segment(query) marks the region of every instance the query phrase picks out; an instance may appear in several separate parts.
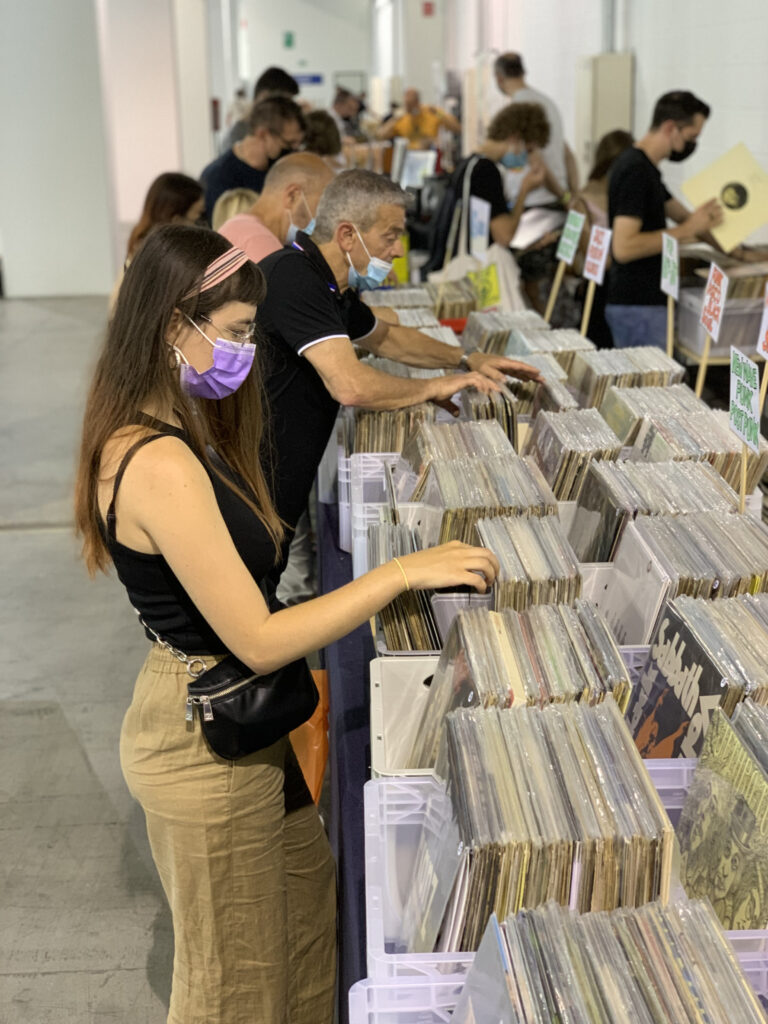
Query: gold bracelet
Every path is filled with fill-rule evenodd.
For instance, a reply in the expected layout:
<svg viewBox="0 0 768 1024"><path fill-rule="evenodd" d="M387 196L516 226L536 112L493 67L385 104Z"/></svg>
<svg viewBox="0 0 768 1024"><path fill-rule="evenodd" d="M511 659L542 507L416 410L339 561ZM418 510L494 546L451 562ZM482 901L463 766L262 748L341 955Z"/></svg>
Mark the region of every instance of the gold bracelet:
<svg viewBox="0 0 768 1024"><path fill-rule="evenodd" d="M410 590L409 582L406 574L398 558L394 556L393 560L397 565L402 575L405 582L406 590Z"/></svg>

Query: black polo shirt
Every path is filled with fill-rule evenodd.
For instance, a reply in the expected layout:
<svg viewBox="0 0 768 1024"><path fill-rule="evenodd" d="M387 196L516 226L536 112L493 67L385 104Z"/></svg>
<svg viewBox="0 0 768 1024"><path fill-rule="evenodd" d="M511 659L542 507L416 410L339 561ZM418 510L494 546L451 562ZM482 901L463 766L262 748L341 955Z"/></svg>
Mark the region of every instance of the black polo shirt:
<svg viewBox="0 0 768 1024"><path fill-rule="evenodd" d="M618 157L610 173L608 195L609 222L612 229L616 216L637 217L641 222L640 231L645 232L665 229L667 223L664 208L671 195L662 182L660 171L641 149L631 147ZM606 301L611 304L632 305L664 305L667 299L660 289L661 253L653 256L624 263L617 262L614 254L612 265L608 270Z"/></svg>
<svg viewBox="0 0 768 1024"><path fill-rule="evenodd" d="M300 231L295 244L270 255L259 263L267 282L267 295L258 312L258 320L265 338L260 358L269 405L269 416L275 460L275 497L278 513L290 527L294 527L306 505L319 464L332 431L339 405L327 390L321 378L305 355L311 347L336 336L359 342L376 328L376 317L351 288L340 292L331 269L314 242Z"/></svg>

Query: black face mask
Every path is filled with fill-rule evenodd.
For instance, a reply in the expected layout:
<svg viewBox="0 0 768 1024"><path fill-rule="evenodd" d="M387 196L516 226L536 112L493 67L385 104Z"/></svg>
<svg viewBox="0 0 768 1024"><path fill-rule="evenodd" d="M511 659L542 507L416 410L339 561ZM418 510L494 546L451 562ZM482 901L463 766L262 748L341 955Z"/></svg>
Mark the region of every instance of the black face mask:
<svg viewBox="0 0 768 1024"><path fill-rule="evenodd" d="M683 149L679 151L672 150L669 155L669 160L673 162L680 162L685 160L692 155L696 148L697 144L695 140L686 140Z"/></svg>

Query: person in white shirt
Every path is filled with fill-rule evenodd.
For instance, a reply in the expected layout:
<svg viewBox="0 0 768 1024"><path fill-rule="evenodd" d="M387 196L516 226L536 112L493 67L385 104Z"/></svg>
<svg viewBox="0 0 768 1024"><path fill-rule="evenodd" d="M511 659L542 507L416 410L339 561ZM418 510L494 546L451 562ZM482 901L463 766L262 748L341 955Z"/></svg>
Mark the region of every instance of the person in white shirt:
<svg viewBox="0 0 768 1024"><path fill-rule="evenodd" d="M555 179L562 186L560 195L555 195L550 189L543 186L531 192L526 199L526 206L544 206L558 201L567 205L572 193L578 192L578 173L575 157L565 141L561 116L553 101L546 95L526 84L523 59L518 53L508 52L499 56L493 64L497 85L506 98L506 102L538 104L544 108L550 128L550 141L542 151L542 157Z"/></svg>

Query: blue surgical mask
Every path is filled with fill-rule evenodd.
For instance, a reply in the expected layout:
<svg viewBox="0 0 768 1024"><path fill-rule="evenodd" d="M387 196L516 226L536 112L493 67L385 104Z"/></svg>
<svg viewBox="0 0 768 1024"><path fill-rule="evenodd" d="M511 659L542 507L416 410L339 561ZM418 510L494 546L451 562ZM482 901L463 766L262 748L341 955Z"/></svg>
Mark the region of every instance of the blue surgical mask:
<svg viewBox="0 0 768 1024"><path fill-rule="evenodd" d="M512 151L506 151L500 161L505 168L513 170L522 168L527 165L528 159L527 152L516 153Z"/></svg>
<svg viewBox="0 0 768 1024"><path fill-rule="evenodd" d="M360 291L379 288L389 275L392 269L392 264L377 257L371 256L360 234L359 230L355 227L356 232L365 251L369 258L369 262L364 275L357 271L353 264L349 253L345 253L349 264L348 279L349 286Z"/></svg>
<svg viewBox="0 0 768 1024"><path fill-rule="evenodd" d="M315 228L316 222L315 217L311 217L309 222L306 227L300 228L294 224L291 213L289 212L290 223L285 240L285 245L292 245L295 240L298 231L303 231L307 236L311 236ZM307 212L311 213L304 193L302 191L301 195Z"/></svg>

